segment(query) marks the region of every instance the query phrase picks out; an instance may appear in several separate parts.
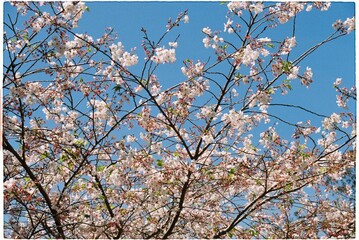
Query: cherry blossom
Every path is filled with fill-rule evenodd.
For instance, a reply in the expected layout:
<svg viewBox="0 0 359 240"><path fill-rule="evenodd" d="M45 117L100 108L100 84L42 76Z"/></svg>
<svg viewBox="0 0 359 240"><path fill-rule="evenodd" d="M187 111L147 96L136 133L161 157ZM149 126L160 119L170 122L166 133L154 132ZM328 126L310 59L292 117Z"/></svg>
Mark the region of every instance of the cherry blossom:
<svg viewBox="0 0 359 240"><path fill-rule="evenodd" d="M296 46L296 42L295 37L290 37L292 38L287 38L284 43L283 46L281 54L284 55L288 54L292 49L292 48Z"/></svg>
<svg viewBox="0 0 359 240"><path fill-rule="evenodd" d="M355 238L355 192L356 116L355 112L356 88L349 84L353 79L338 75L327 81L318 81L316 65L308 66L304 60L316 54L316 49L322 46L341 48L335 41L355 31L354 17L336 21L332 26L322 26L334 32L328 38L315 44L308 50L301 48L303 41L294 27L309 11L323 17L321 11L327 11L331 3L315 2L254 2L236 1L218 5L225 13L213 27L204 21L197 30L202 33L203 55L180 59L179 51L186 48L179 32L193 23L183 26L180 22L189 23L190 11L182 11L173 19L157 24L165 26L164 32L154 39L149 30L142 28L142 44L129 49L112 27L101 32L81 32L77 27L85 13L91 16L91 3L77 2L13 2L9 3L16 13L5 18L3 91L4 233L6 238L85 238L89 239L136 238L291 238L296 239L319 238ZM335 98L329 111L313 110L316 103L306 107L297 96L298 91L307 91L315 79L318 86L331 85ZM162 68L176 69L179 75L163 74ZM288 30L277 34L279 24L287 24Z"/></svg>
<svg viewBox="0 0 359 240"><path fill-rule="evenodd" d="M158 64L163 63L161 64L168 63L172 63L176 61L175 50L174 48L168 49L167 49L163 47L159 48L156 48L155 51L155 55L151 57L151 60L156 63Z"/></svg>
<svg viewBox="0 0 359 240"><path fill-rule="evenodd" d="M184 23L189 23L189 16L187 15L186 14L183 18Z"/></svg>

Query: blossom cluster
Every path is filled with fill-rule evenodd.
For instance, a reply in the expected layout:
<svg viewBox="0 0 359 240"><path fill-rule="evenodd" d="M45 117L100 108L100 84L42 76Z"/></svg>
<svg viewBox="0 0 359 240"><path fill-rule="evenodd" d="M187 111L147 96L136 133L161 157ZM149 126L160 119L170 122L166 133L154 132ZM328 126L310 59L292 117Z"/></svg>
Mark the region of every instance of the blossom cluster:
<svg viewBox="0 0 359 240"><path fill-rule="evenodd" d="M65 43L57 36L55 36L47 43L49 47L55 48L54 49L54 55L58 58L62 58L60 57L64 56L69 60L73 59L75 56L82 55L82 50L80 49L86 46L86 47L93 43L93 39L92 37L87 35L88 34L76 34L73 41L68 41ZM53 57L51 54L50 58Z"/></svg>
<svg viewBox="0 0 359 240"><path fill-rule="evenodd" d="M34 11L34 10L29 2L17 1L12 1L11 4L17 7L17 11L21 13L23 16L27 15L30 11L35 13L35 20L30 23L30 27L32 28L33 32L38 32L46 26L50 26L54 24L65 27L76 28L80 19L82 18L84 12L88 9L84 2L78 1L80 2L72 2L70 1L61 3L57 3L57 6L52 8L53 10L57 9L57 14L54 16L47 12ZM39 5L51 4L49 3L43 2Z"/></svg>
<svg viewBox="0 0 359 240"><path fill-rule="evenodd" d="M232 109L227 113L223 114L222 118L220 119L226 123L230 123L232 128L237 130L239 133L243 133L247 131L247 126L250 125L251 121L251 118L247 115L245 114L241 111L237 111Z"/></svg>
<svg viewBox="0 0 359 240"><path fill-rule="evenodd" d="M210 57L199 60L186 59L177 69L183 73L182 79L170 79L159 70L159 64L176 62L177 39L166 46L157 45L144 31L145 63L139 68L127 69L139 62L134 48L127 52L111 29L107 29L102 37L96 40L86 34L75 34L72 30L86 8L82 2L41 3L31 2L14 2L21 14L35 13L19 32L9 24L5 27L17 37L5 41L10 58L4 61L4 203L6 236L16 238L47 237L55 238L219 238L317 238L325 234L329 237L351 237L354 233L354 208L350 203L354 190L344 179L349 176L348 171L354 169L355 158L348 156L356 138L355 114L349 111L349 100L356 100L355 87L348 89L342 86L342 79L338 78L334 83L340 113L331 113L326 117L309 109L289 103L280 104L282 98L278 92L288 93L296 79L307 87L314 80L311 67L304 68L298 65L311 52L306 52L294 61L290 53L297 44L295 36L279 39L270 33L275 24L287 22L300 12L314 8L326 10L330 4L315 2L307 4L299 2L273 3L235 1L227 4L228 12L223 32L234 33L224 40L219 32L208 27L202 28L204 47L214 49ZM50 35L39 46L37 39L29 38L27 31L35 35L45 26L49 26ZM168 26L159 42L181 21L187 23L189 18L186 12L180 14L176 21L168 20ZM348 18L338 29L354 30L354 21ZM289 120L308 115L313 116L313 120ZM45 9L52 8L53 15L40 10L45 3ZM282 107L282 114L274 110L276 106ZM332 40L347 34L336 34Z"/></svg>
<svg viewBox="0 0 359 240"><path fill-rule="evenodd" d="M191 78L197 77L202 75L203 73L204 67L204 63L203 63L199 61L195 64L191 61L189 60L185 62L185 66L181 67L181 69L182 73L190 79Z"/></svg>
<svg viewBox="0 0 359 240"><path fill-rule="evenodd" d="M64 19L68 20L72 19L73 23L72 23L74 28L75 27L78 25L78 21L81 19L83 14L87 7L86 7L85 3L80 1L81 2L64 2L62 5L63 11L61 11L61 15L65 18Z"/></svg>
<svg viewBox="0 0 359 240"><path fill-rule="evenodd" d="M342 78L337 78L333 85L337 92L341 94L337 95L336 96L337 101L336 102L338 107L344 108L348 108L348 103L351 98L354 99L356 98L356 87L354 86L349 89L345 87L341 87L340 85L342 84Z"/></svg>
<svg viewBox="0 0 359 240"><path fill-rule="evenodd" d="M281 3L276 3L275 7L270 7L269 10L270 15L271 13L271 18L276 19L280 22L279 23L283 24L287 22L297 14L305 9L308 12L312 10L313 6L317 9L318 9L322 11L327 11L331 5L331 3L329 2L314 2L313 4L309 3L299 2L283 2Z"/></svg>
<svg viewBox="0 0 359 240"><path fill-rule="evenodd" d="M87 106L92 108L96 110L95 111L91 113L90 117L96 122L99 121L101 121L109 119L110 115L109 114L109 110L110 106L105 102L100 100L91 99L87 104Z"/></svg>
<svg viewBox="0 0 359 240"><path fill-rule="evenodd" d="M269 55L269 51L264 48L263 47L263 42L259 41L255 44L249 44L239 50L233 54L232 55L232 56L235 61L235 64L239 69L242 63L243 64L248 67L253 67L260 56L261 55L265 57Z"/></svg>
<svg viewBox="0 0 359 240"><path fill-rule="evenodd" d="M332 24L332 26L335 30L344 32L348 34L354 30L355 30L355 21L354 17L352 18L347 18L343 23L342 20L338 20Z"/></svg>
<svg viewBox="0 0 359 240"><path fill-rule="evenodd" d="M161 64L168 63L172 63L176 61L175 50L174 48L168 49L167 49L164 47L160 47L155 49L155 54L151 57L151 61L152 61L158 64L163 63ZM172 47L174 47L178 45L174 43L171 43Z"/></svg>
<svg viewBox="0 0 359 240"><path fill-rule="evenodd" d="M258 59L259 55L259 51L258 51L254 49L249 45L248 45L244 48L243 53L243 54L241 58L241 62L245 65L247 66L252 65L254 65L255 61Z"/></svg>
<svg viewBox="0 0 359 240"><path fill-rule="evenodd" d="M265 5L261 2L254 2L236 1L232 1L227 4L229 11L237 15L237 16L241 16L243 10L248 10L254 13L254 14L258 14L262 12L263 12L264 6Z"/></svg>
<svg viewBox="0 0 359 240"><path fill-rule="evenodd" d="M271 7L269 10L270 13L273 14L273 17L276 17L281 24L283 24L287 22L298 13L302 11L304 8L305 3L295 2L287 2L285 3L277 3L275 7Z"/></svg>
<svg viewBox="0 0 359 240"><path fill-rule="evenodd" d="M292 38L288 38L285 40L281 49L281 54L284 55L288 54L292 49L292 48L296 46L296 41L295 37L290 37Z"/></svg>
<svg viewBox="0 0 359 240"><path fill-rule="evenodd" d="M338 123L342 122L341 121L341 116L339 114L335 113L333 113L329 118L325 118L323 121L323 127L328 130L332 130L336 128Z"/></svg>
<svg viewBox="0 0 359 240"><path fill-rule="evenodd" d="M203 41L205 48L209 48L210 47L214 49L217 49L219 46L219 44L224 42L224 40L223 38L218 36L218 34L214 33L212 33L212 30L208 27L206 27L202 29L202 32L206 35Z"/></svg>
<svg viewBox="0 0 359 240"><path fill-rule="evenodd" d="M18 51L25 47L30 42L26 39L9 39L6 43L6 49L11 52L14 53L17 51Z"/></svg>
<svg viewBox="0 0 359 240"><path fill-rule="evenodd" d="M119 61L120 63L123 67L127 67L135 65L138 63L138 57L136 54L132 54L124 50L124 47L122 43L120 42L118 42L116 46L116 44L112 44L110 47L111 52L112 56L112 61L113 59L112 65L114 65L116 61Z"/></svg>
<svg viewBox="0 0 359 240"><path fill-rule="evenodd" d="M307 67L306 68L305 72L304 72L302 77L299 79L301 79L301 83L306 86L308 87L313 81L313 73L311 68Z"/></svg>
<svg viewBox="0 0 359 240"><path fill-rule="evenodd" d="M228 31L229 34L232 34L234 31L233 26L232 28L233 20L230 18L229 17L227 21L224 25L224 32Z"/></svg>

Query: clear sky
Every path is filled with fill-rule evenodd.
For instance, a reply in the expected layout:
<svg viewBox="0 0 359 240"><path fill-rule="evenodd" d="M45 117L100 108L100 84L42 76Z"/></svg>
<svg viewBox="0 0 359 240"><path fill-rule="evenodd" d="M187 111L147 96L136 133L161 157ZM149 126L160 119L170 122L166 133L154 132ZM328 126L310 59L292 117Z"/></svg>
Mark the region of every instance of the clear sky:
<svg viewBox="0 0 359 240"><path fill-rule="evenodd" d="M181 23L179 28L177 28L164 40L163 45L173 40L180 34L176 51L177 61L173 64L166 64L160 67L156 73L164 87L174 85L185 80L185 76L181 73L182 61L188 58L205 62L210 55L213 62L214 60L213 50L204 48L202 41L204 35L201 31L205 27L209 27L213 30L222 30L221 36L226 39L232 37L223 32L223 24L227 21L225 17L228 10L227 6L218 2L108 2L93 1L95 2L87 2L91 12L86 12L79 23L79 27L73 30L78 33L86 32L95 39L103 34L106 27L112 27L119 35L119 39L124 45L127 51L136 46L139 57L139 65L129 69L135 72L140 69L144 57L141 45L143 34L140 30L143 26L153 40L157 40L166 30L165 26L169 18L175 19L178 13L187 9L190 20L188 24ZM293 91L285 97L275 99L272 103L296 103L300 102L302 106L326 115L338 110L336 106L335 91L332 84L337 77L342 77L344 85L351 87L355 82L355 36L353 33L323 46L301 63L301 72L308 66L312 68L314 75L314 83L307 89L298 83L293 85ZM306 50L327 37L333 32L332 23L338 19L344 20L348 17L354 16L355 8L353 2L333 2L328 11L313 10L309 12L304 11L297 16L296 23L296 34L297 46L291 55L294 59L297 54ZM278 40L283 40L287 36L291 36L292 30L292 20L286 24L274 29L268 37ZM288 121L299 121L303 117L296 114L289 114L281 109L279 113ZM10 7L10 3L6 3L4 18L9 13L16 10ZM277 111L273 108L273 112Z"/></svg>
<svg viewBox="0 0 359 240"><path fill-rule="evenodd" d="M136 46L140 61L138 66L129 68L135 72L140 69L144 56L141 46L143 34L140 30L143 26L155 42L166 30L165 26L169 18L175 19L180 12L188 9L189 24L181 24L165 39L164 44L174 40L180 34L176 51L177 63L161 65L156 73L164 86L171 86L187 79L179 70L183 66L182 61L186 59L200 60L206 62L209 56L214 60L213 50L204 48L202 41L204 35L201 30L205 27L209 27L213 30L220 30L224 39L232 37L223 32L223 25L227 21L225 17L228 10L227 5L217 2L104 2L86 2L91 11L85 13L79 23L79 27L73 30L78 33L87 33L95 39L101 36L107 27L113 27L119 35L119 39L124 45L127 51ZM275 98L273 103L289 103L298 104L311 110L322 114L329 115L335 111L339 111L336 105L335 91L332 86L336 78L341 77L345 86L351 87L355 82L355 35L352 33L335 41L325 44L300 64L303 72L306 66L312 67L314 75L314 82L308 89L300 85L299 81L293 85L293 89L287 96ZM296 17L296 34L297 46L291 55L294 59L296 55L306 50L327 37L333 32L332 24L338 19L345 19L354 16L355 9L354 2L333 2L328 11L313 10L309 12L304 11ZM286 24L279 26L266 37L282 41L287 36L291 36L293 20ZM269 112L277 114L287 121L295 122L313 117L302 113L286 111L273 109ZM16 10L7 2L4 6L4 18L8 14L13 16ZM350 106L351 110L355 112L355 106Z"/></svg>
<svg viewBox="0 0 359 240"><path fill-rule="evenodd" d="M200 60L206 62L210 56L213 63L215 57L212 49L206 49L202 42L204 35L201 30L205 27L209 27L213 30L221 30L223 38L232 37L223 32L223 25L227 21L225 17L228 10L227 5L217 2L111 2L86 2L91 11L85 13L79 23L79 27L73 30L77 33L87 33L95 39L101 36L107 27L112 27L119 35L119 39L124 45L127 51L136 46L139 57L139 65L129 68L139 75L139 71L144 58L141 46L143 34L140 30L144 27L151 38L155 41L166 31L165 27L169 18L175 19L179 13L188 9L189 23L184 25L182 21L180 27L176 29L164 40L163 44L174 41L180 33L176 54L177 61L173 64L161 65L156 73L162 85L171 86L186 80L180 69L183 65L182 61L186 59ZM312 68L314 75L314 83L307 89L298 82L293 84L293 89L287 96L274 98L273 103L290 103L297 104L324 115L328 115L339 110L336 105L336 93L332 83L339 77L343 79L343 84L349 88L355 84L355 33L351 34L324 45L300 64L302 73L307 66ZM354 17L355 9L354 2L334 2L327 12L313 9L310 13L304 11L297 16L296 34L297 46L291 55L293 58L327 37L334 32L332 25L337 19L344 19ZM269 112L277 114L287 121L295 122L313 117L302 113L286 111L273 108ZM286 24L278 27L267 36L273 39L282 40L287 36L292 36L292 21ZM8 14L13 16L17 9L12 7L8 1L4 6L4 18ZM351 110L355 113L355 106L350 106Z"/></svg>
<svg viewBox="0 0 359 240"><path fill-rule="evenodd" d="M78 32L86 32L95 37L101 35L105 27L113 27L119 34L119 40L125 45L126 49L137 47L139 56L143 56L141 46L142 36L141 27L146 28L150 37L157 40L165 30L168 18L175 19L179 12L189 9L189 24L183 24L178 28L163 42L173 41L180 32L178 47L176 51L178 61L173 64L165 64L157 73L162 83L171 83L175 84L185 79L180 70L182 60L189 59L206 61L209 55L213 57L212 50L204 48L202 41L204 36L201 31L203 27L209 27L213 30L219 30L223 32L223 24L227 21L225 17L228 10L226 4L222 5L218 2L89 2L90 12L85 14L79 25ZM298 103L299 98L303 107L328 115L337 110L336 105L335 91L332 84L337 77L342 77L344 85L351 86L355 83L355 38L354 33L329 43L320 48L312 55L300 64L303 72L307 65L312 68L314 75L314 83L307 89L299 84L293 84L293 91L288 95L273 102L287 102ZM348 17L354 16L355 7L353 2L333 2L328 11L313 10L309 12L304 11L297 16L296 23L296 33L297 46L293 52L292 57L316 44L333 33L332 23L339 19L344 20ZM275 31L271 31L271 39L283 39L287 36L291 36L292 26L292 21L286 24L278 27ZM300 120L300 116L284 113L283 117L288 120ZM224 38L231 37L226 33L221 33Z"/></svg>

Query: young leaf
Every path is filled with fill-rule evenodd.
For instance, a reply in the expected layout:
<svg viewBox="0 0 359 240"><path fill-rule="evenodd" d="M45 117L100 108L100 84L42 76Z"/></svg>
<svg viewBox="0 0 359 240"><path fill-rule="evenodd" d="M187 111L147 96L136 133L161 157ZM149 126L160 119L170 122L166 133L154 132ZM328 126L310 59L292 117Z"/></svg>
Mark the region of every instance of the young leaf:
<svg viewBox="0 0 359 240"><path fill-rule="evenodd" d="M159 167L163 167L164 163L164 161L160 159L156 160L156 165Z"/></svg>
<svg viewBox="0 0 359 240"><path fill-rule="evenodd" d="M105 168L105 166L97 166L96 171L99 172L103 171Z"/></svg>
<svg viewBox="0 0 359 240"><path fill-rule="evenodd" d="M292 68L292 63L288 61L284 61L286 62L283 62L282 68L284 72L289 73L291 68Z"/></svg>
<svg viewBox="0 0 359 240"><path fill-rule="evenodd" d="M117 85L113 88L115 93L117 92L115 91L120 91L122 87L119 85Z"/></svg>

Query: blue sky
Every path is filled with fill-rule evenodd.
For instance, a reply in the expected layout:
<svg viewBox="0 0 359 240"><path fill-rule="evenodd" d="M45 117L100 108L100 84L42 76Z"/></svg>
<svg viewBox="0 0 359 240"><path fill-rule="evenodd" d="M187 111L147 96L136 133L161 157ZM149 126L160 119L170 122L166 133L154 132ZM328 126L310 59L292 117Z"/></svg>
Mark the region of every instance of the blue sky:
<svg viewBox="0 0 359 240"><path fill-rule="evenodd" d="M177 28L164 40L163 44L174 41L178 34L180 35L176 52L177 62L172 64L161 65L157 74L162 84L169 86L174 85L186 79L181 72L182 61L188 58L195 61L198 59L205 62L210 55L214 59L213 50L204 48L202 41L204 36L201 30L207 26L214 30L223 31L223 25L226 21L225 16L228 10L226 4L222 5L218 2L87 2L91 12L86 12L79 23L79 27L74 30L77 34L86 32L95 39L103 34L106 27L113 27L119 35L119 40L124 44L127 51L136 46L140 59L139 67L129 68L136 72L144 61L141 45L143 33L139 30L143 27L147 29L149 36L156 41L166 29L165 26L169 17L175 19L178 14L188 8L190 20L188 24L181 23L179 28ZM274 103L289 103L298 104L311 110L327 115L339 110L336 106L336 93L333 87L333 82L340 76L343 80L343 85L350 87L355 83L355 35L353 33L321 47L316 52L301 63L301 71L307 66L312 68L314 75L314 83L307 89L299 84L293 84L293 89L288 96L275 98ZM298 46L294 49L293 56L304 51L333 33L332 23L338 19L344 20L355 15L354 2L333 2L331 8L327 11L312 10L310 13L302 12L297 16L296 37ZM301 120L305 120L312 117L303 113L285 111L273 108L272 112L278 114L286 120L295 122ZM292 20L288 24L280 26L268 36L274 39L282 40L291 35ZM8 14L13 15L17 9L12 8L8 2L4 4L4 18ZM223 38L230 37L227 33L223 33ZM355 106L351 106L352 113L355 111Z"/></svg>
<svg viewBox="0 0 359 240"><path fill-rule="evenodd" d="M188 58L205 60L213 52L209 49L204 49L202 41L204 35L200 32L204 26L223 31L223 25L226 21L225 15L228 9L226 5L222 5L218 2L88 2L87 4L90 8L90 12L85 14L75 32L85 32L95 37L101 35L106 27L113 27L119 35L119 40L125 45L126 49L137 47L137 53L142 55L141 43L143 34L140 30L143 26L148 32L149 36L156 40L165 31L165 27L168 17L174 19L182 11L188 8L190 20L189 24L181 24L163 43L174 40L177 34L182 34L178 40L179 46L176 52L178 62L171 65L167 64L161 68L161 72L166 68L173 78L184 78L180 71L181 61ZM306 100L313 93L317 94L322 99L329 94L333 93L332 84L337 77L342 77L344 83L351 84L355 82L355 66L354 33L325 45L318 49L315 53L302 63L302 68L309 66L313 69L315 83L307 90L301 88ZM332 23L336 20L354 16L354 2L333 2L330 9L326 11L313 10L309 13L304 11L297 16L296 38L299 45L294 49L297 53L307 49L327 37L333 32ZM291 36L291 21L287 24L279 26L271 37L281 39L277 36ZM330 88L325 90L320 86L319 82L327 82ZM230 35L222 33L224 38ZM172 76L174 72L177 76Z"/></svg>
<svg viewBox="0 0 359 240"><path fill-rule="evenodd" d="M78 32L86 32L94 37L100 36L105 28L111 26L118 32L120 41L129 49L136 46L138 54L142 54L141 44L142 36L141 27L146 28L150 37L157 40L165 30L165 26L169 17L176 18L179 12L189 9L189 24L182 24L163 42L164 44L175 39L177 35L181 34L178 42L179 46L176 51L178 61L174 64L167 64L160 67L158 74L160 81L174 84L185 79L180 70L182 60L189 59L206 61L209 55L213 57L212 50L204 48L202 41L204 36L201 32L202 28L207 26L214 30L223 31L223 25L226 21L225 16L228 10L226 4L222 5L218 2L89 2L90 12L85 14L79 25ZM342 77L344 85L351 86L355 83L355 37L353 33L332 42L328 43L320 48L300 64L303 72L307 65L312 68L314 75L314 82L308 89L298 84L293 83L293 91L288 95L282 98L278 98L276 102L301 103L302 106L323 114L329 115L334 111L338 110L336 106L335 91L332 84L337 77ZM344 20L348 17L354 16L355 7L353 2L333 2L328 11L313 10L309 12L304 11L297 16L296 23L296 33L297 46L294 50L292 56L304 51L327 37L333 32L332 23L338 19ZM268 36L274 39L283 39L287 36L291 36L292 26L292 20L285 25L281 25ZM296 121L303 117L296 114L290 114L284 113L285 119ZM230 37L227 33L222 33L223 38ZM284 110L279 110L281 114Z"/></svg>
<svg viewBox="0 0 359 240"><path fill-rule="evenodd" d="M179 33L180 35L176 52L177 61L173 64L161 65L156 73L164 87L174 85L186 79L179 69L183 66L182 61L188 58L205 62L210 55L213 63L215 57L212 49L205 49L202 42L204 36L201 30L207 26L214 30L222 31L221 36L226 39L232 37L226 33L223 33L223 24L227 21L225 17L228 10L227 6L218 2L106 2L95 1L87 3L91 12L86 12L79 23L79 27L73 30L77 33L86 32L95 39L103 34L106 27L111 27L119 34L119 39L124 45L127 51L136 46L140 61L139 66L131 67L130 70L139 72L144 57L141 45L143 34L140 30L143 26L155 42L165 31L165 26L169 18L175 19L179 13L188 9L190 21L187 25L181 22L180 27L173 30L163 42L163 45L175 40ZM273 102L278 103L289 103L298 104L323 114L328 115L337 110L335 97L336 93L332 86L337 77L341 77L344 85L349 87L355 84L355 53L354 42L355 36L353 33L324 45L301 63L301 72L308 66L312 68L314 75L314 83L307 89L298 83L293 83L293 89L287 96L275 98ZM310 13L304 11L297 16L296 35L297 45L292 54L293 59L301 52L306 50L327 37L333 32L332 23L338 19L344 20L348 17L352 17L355 11L354 2L334 2L327 12L313 9ZM261 37L269 37L276 40L283 40L287 36L291 36L292 30L292 20L285 25L281 25L269 34ZM272 113L281 114L286 120L295 122L307 118L301 115L273 108ZM6 2L4 17L15 10Z"/></svg>

